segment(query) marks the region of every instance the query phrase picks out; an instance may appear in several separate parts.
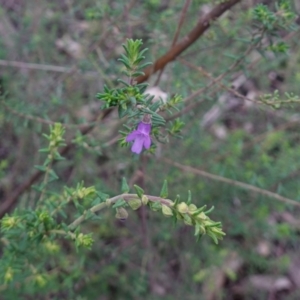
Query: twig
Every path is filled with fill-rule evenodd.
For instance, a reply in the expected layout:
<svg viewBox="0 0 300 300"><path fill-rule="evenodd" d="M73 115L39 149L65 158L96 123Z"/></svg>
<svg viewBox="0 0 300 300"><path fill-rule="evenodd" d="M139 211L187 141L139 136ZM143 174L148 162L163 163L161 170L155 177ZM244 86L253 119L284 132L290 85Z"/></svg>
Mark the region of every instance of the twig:
<svg viewBox="0 0 300 300"><path fill-rule="evenodd" d="M196 97L212 87L217 84L226 76L239 65L250 52L254 49L255 45L251 44L241 57L238 59L231 65L229 67L225 72L221 74L216 78L212 78L210 83L209 83L204 87L198 90L182 101L186 104L187 104ZM195 109L198 105L205 101L204 97L203 99L199 100L201 101L191 103L184 108L180 111L178 113L174 114L165 120L170 121L179 117L191 110ZM183 60L179 58L180 61L186 61L184 60Z"/></svg>
<svg viewBox="0 0 300 300"><path fill-rule="evenodd" d="M139 201L139 198L137 194L122 194L108 199L105 201L107 202L103 202L94 206L87 211L82 215L72 222L68 227L72 230L74 229L84 221L88 212L89 211L93 213L95 213L105 208L110 206L115 203L120 199L122 199L126 201L133 199L138 199ZM170 206L173 202L172 200L150 195L143 195L147 197L149 201L155 202L159 202L167 206Z"/></svg>
<svg viewBox="0 0 300 300"><path fill-rule="evenodd" d="M218 175L215 175L205 171L188 166L180 164L176 162L174 162L166 158L162 158L163 161L178 168L183 171L193 173L212 180L222 182L248 190L268 197L273 198L281 202L295 206L300 207L300 202L284 197L276 193L260 188L256 187L252 185L231 179L226 178Z"/></svg>
<svg viewBox="0 0 300 300"><path fill-rule="evenodd" d="M222 88L233 94L238 97L243 99L244 100L253 102L257 104L265 104L265 102L259 100L251 99L243 95L236 90L227 86L224 84L220 82L219 78L215 78L206 71L203 67L199 67L195 66L187 61L182 59L180 59L181 62L193 69L198 71L213 82L218 85Z"/></svg>
<svg viewBox="0 0 300 300"><path fill-rule="evenodd" d="M38 64L34 63L30 63L15 61L0 60L0 64L1 66L12 67L23 69L31 69L45 71L49 71L63 73L72 73L74 68L70 67L66 67L51 65ZM85 73L91 75L95 76L98 76L98 73L93 71L89 71Z"/></svg>
<svg viewBox="0 0 300 300"><path fill-rule="evenodd" d="M13 114L25 119L31 120L36 122L41 123L48 125L53 125L59 121L54 121L48 120L38 117L22 113L15 110L5 103L5 101L0 99L0 103L4 106L4 108ZM63 123L63 126L67 128L83 128L89 126L95 125L94 121L90 123L76 124L69 124Z"/></svg>
<svg viewBox="0 0 300 300"><path fill-rule="evenodd" d="M291 121L277 127L270 131L262 133L253 138L252 140L244 144L243 143L242 150L246 150L257 144L261 141L265 140L268 135L273 133L275 132L282 131L286 129L290 128L296 125L300 121L295 120L291 120ZM232 152L228 151L227 152L216 157L214 157L214 162L218 162L221 161L230 155L232 154L230 153ZM273 188L270 189L273 190Z"/></svg>
<svg viewBox="0 0 300 300"><path fill-rule="evenodd" d="M204 16L200 18L196 26L181 40L164 55L155 62L153 66L147 67L144 71L144 75L137 78L137 82L139 83L143 82L149 78L152 74L163 68L170 62L174 60L185 50L190 46L209 28L211 23L216 19L221 16L224 12L228 10L236 4L242 0L229 0L219 4L212 9L209 13Z"/></svg>
<svg viewBox="0 0 300 300"><path fill-rule="evenodd" d="M180 31L182 27L186 14L188 8L190 4L191 0L186 0L186 1L182 9L179 22L171 45L171 49L175 45L178 39ZM160 71L159 75L158 76L154 85L156 86L158 85L161 78L161 76L164 70L164 66Z"/></svg>

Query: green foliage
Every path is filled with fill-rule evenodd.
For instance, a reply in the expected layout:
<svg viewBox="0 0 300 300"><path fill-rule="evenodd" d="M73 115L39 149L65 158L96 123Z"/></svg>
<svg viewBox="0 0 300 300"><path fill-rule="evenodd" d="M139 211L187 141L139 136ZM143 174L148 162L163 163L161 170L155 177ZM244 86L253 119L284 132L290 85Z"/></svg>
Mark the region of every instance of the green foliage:
<svg viewBox="0 0 300 300"><path fill-rule="evenodd" d="M3 240L6 246L5 252L0 262L0 270L2 270L4 284L3 288L6 289L6 284L20 279L17 275L20 263L28 265L31 270L23 274L19 274L25 281L29 281L38 289L43 289L49 280L48 275L44 274L43 260L38 255L34 257L27 252L36 252L42 254L40 247L41 243L45 244L51 255L60 252L57 237L60 236L72 241L77 252L82 248L91 249L94 241L91 233L86 234L81 231L79 225L86 220L98 221L100 219L95 213L112 204L116 211L116 218L123 221L128 218L128 213L125 208L129 206L132 210L137 210L143 205L147 205L154 211L162 209L163 216L173 216L175 220L183 220L185 224L195 226L195 234L198 238L205 234L211 237L216 244L225 234L221 228L221 223L210 220L206 214L211 211L204 212L205 206L199 209L193 204L180 203L165 199L168 195L167 181L165 181L161 192L161 198L145 195L143 189L137 185L133 185L137 194L128 194L129 188L125 178L122 179L122 195L110 198L101 191L97 191L94 186L85 187L83 182L77 184L75 189L64 186L63 194L47 192L47 186L50 182L60 179L52 168L53 162L64 160L60 153L59 149L66 145L64 137L65 129L61 123L55 123L50 129L50 135L43 135L49 142L48 146L39 151L47 154L44 164L35 166L36 169L45 174L43 183L34 187L40 194L36 208L24 210L15 210L13 215L5 215L1 221L1 231L4 235ZM160 102L152 103L152 97L144 96L145 85L134 85L131 79L142 74L136 70L144 68L145 64L140 66L145 50L139 50L142 44L140 40L127 40L127 44L123 46L126 53L121 60L127 69L126 74L130 79L131 84L122 83L126 85L125 89L115 90L104 87L105 93L96 95L98 98L106 101L105 109L114 106L119 106L119 117L121 118L128 114L131 118L137 115L147 114L144 118L152 120L154 126L160 126L165 125L165 120L156 111L172 108L181 101L181 97L176 96L167 103ZM78 218L68 224L69 217L67 211L72 202ZM176 120L170 133L174 134L180 132L184 123ZM81 133L77 133L77 137L72 140L74 144L80 145L84 142ZM57 218L59 214L64 220Z"/></svg>
<svg viewBox="0 0 300 300"><path fill-rule="evenodd" d="M83 0L78 4L41 1L38 6L31 0L19 5L1 4L0 26L5 34L1 34L0 119L1 140L0 151L0 210L2 214L0 238L0 294L6 299L129 299L208 299L225 297L253 299L266 296L263 291L240 289L240 284L248 282L252 275L289 277L299 246L297 208L267 195L286 197L296 205L299 201L299 80L299 51L296 20L299 8L297 1L267 1L254 7L242 1L220 17L210 21L210 27L200 38L149 78L149 86L158 86L168 97L153 93L141 79L146 68L170 51L178 49L188 41L188 35L209 11L225 1L192 1L185 11L184 3L152 1L132 2ZM151 125L151 147L138 156L130 154L127 137L138 129L140 122ZM288 299L299 299L298 293L288 289L284 296ZM217 116L207 127L202 124L209 116ZM221 278L227 285L216 288L216 278ZM216 180L206 174L223 178L228 182ZM248 189L242 188L236 183L248 183ZM275 298L281 294L271 290ZM251 187L260 189L261 193L255 192Z"/></svg>
<svg viewBox="0 0 300 300"><path fill-rule="evenodd" d="M294 22L296 18L296 14L292 11L291 2L287 0L283 0L275 3L275 8L276 6L276 11L274 12L269 9L269 7L263 4L258 4L253 10L253 15L254 19L261 23L268 31L273 31L279 28L291 29L295 28L294 26Z"/></svg>
<svg viewBox="0 0 300 300"><path fill-rule="evenodd" d="M295 93L287 93L289 92L284 93L284 95L285 99L281 99L284 98L280 95L278 90L275 90L273 94L265 94L259 98L264 103L276 109L280 108L283 105L291 105L294 103L299 103L300 101L299 96L294 94Z"/></svg>

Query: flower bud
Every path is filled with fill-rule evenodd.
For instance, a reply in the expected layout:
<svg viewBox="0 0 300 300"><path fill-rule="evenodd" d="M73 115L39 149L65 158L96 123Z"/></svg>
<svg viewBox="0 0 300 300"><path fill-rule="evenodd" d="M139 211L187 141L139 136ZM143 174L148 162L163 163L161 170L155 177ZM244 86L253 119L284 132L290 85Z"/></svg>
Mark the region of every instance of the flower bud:
<svg viewBox="0 0 300 300"><path fill-rule="evenodd" d="M196 216L196 220L197 219L201 221L207 220L209 218L204 214L206 213L202 212L200 213Z"/></svg>
<svg viewBox="0 0 300 300"><path fill-rule="evenodd" d="M188 205L184 202L182 202L178 204L177 209L180 213L184 214L188 212Z"/></svg>
<svg viewBox="0 0 300 300"><path fill-rule="evenodd" d="M47 282L45 277L43 275L39 274L38 274L36 275L35 275L33 279L36 284L40 287L44 287L45 286Z"/></svg>
<svg viewBox="0 0 300 300"><path fill-rule="evenodd" d="M9 230L14 227L18 224L19 220L17 217L13 216L11 216L5 215L1 221L1 226L2 231Z"/></svg>
<svg viewBox="0 0 300 300"><path fill-rule="evenodd" d="M38 218L40 222L49 222L51 219L51 217L49 213L45 211L42 211L38 213Z"/></svg>
<svg viewBox="0 0 300 300"><path fill-rule="evenodd" d="M128 217L128 213L125 208L121 207L120 207L115 210L117 211L115 217L120 220L123 221L125 221Z"/></svg>
<svg viewBox="0 0 300 300"><path fill-rule="evenodd" d="M57 243L50 241L46 241L44 244L45 249L50 253L54 254L55 253L59 252L60 248L60 247Z"/></svg>
<svg viewBox="0 0 300 300"><path fill-rule="evenodd" d="M185 214L184 217L184 222L187 226L188 225L192 226L193 224L192 218L187 214Z"/></svg>
<svg viewBox="0 0 300 300"><path fill-rule="evenodd" d="M144 195L142 197L142 203L143 205L147 205L149 201L148 197Z"/></svg>
<svg viewBox="0 0 300 300"><path fill-rule="evenodd" d="M162 213L166 216L173 216L173 213L171 208L166 205L162 204Z"/></svg>
<svg viewBox="0 0 300 300"><path fill-rule="evenodd" d="M10 267L9 266L4 275L4 281L6 284L12 281L13 280L14 272L12 268Z"/></svg>
<svg viewBox="0 0 300 300"><path fill-rule="evenodd" d="M127 202L132 209L135 210L136 210L142 206L142 201L139 199L129 199Z"/></svg>
<svg viewBox="0 0 300 300"><path fill-rule="evenodd" d="M81 247L82 246L88 248L90 248L91 247L93 243L93 238L92 240L91 234L87 234L79 233L77 237L76 238L75 242L77 247Z"/></svg>
<svg viewBox="0 0 300 300"><path fill-rule="evenodd" d="M197 209L196 205L192 204L191 203L188 207L189 212L192 213L197 210Z"/></svg>

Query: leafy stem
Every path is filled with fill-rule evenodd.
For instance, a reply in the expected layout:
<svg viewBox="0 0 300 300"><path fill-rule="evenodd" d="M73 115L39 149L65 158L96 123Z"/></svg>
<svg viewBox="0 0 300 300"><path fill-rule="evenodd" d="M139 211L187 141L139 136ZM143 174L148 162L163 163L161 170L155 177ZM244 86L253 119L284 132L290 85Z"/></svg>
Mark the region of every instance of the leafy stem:
<svg viewBox="0 0 300 300"><path fill-rule="evenodd" d="M166 217L173 217L175 221L182 220L186 225L195 226L195 234L198 239L205 234L209 235L213 239L216 244L225 234L222 230L220 222L214 222L207 216L213 209L206 210L206 205L199 208L195 205L190 203L190 196L188 202L179 202L179 196L176 197L175 201L156 196L148 195L143 194L143 190L136 186L137 194L133 194L125 193L106 199L106 201L98 204L87 210L79 217L71 223L68 227L71 231L75 229L85 220L88 215L93 214L107 207L112 206L117 209L117 213L116 217L120 219L126 219L128 215L124 207L130 206L134 211L143 205L148 205L153 211L161 210Z"/></svg>

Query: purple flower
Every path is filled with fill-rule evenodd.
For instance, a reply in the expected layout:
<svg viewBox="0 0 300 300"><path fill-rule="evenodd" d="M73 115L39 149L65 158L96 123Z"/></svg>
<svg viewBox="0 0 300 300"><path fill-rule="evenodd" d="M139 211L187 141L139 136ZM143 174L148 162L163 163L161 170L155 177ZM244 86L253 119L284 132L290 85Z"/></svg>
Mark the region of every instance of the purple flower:
<svg viewBox="0 0 300 300"><path fill-rule="evenodd" d="M138 128L129 134L126 139L126 142L129 142L134 141L134 142L131 148L131 151L137 154L139 154L142 152L143 148L148 149L150 148L151 142L150 134L151 130L151 124L142 122L138 123Z"/></svg>

